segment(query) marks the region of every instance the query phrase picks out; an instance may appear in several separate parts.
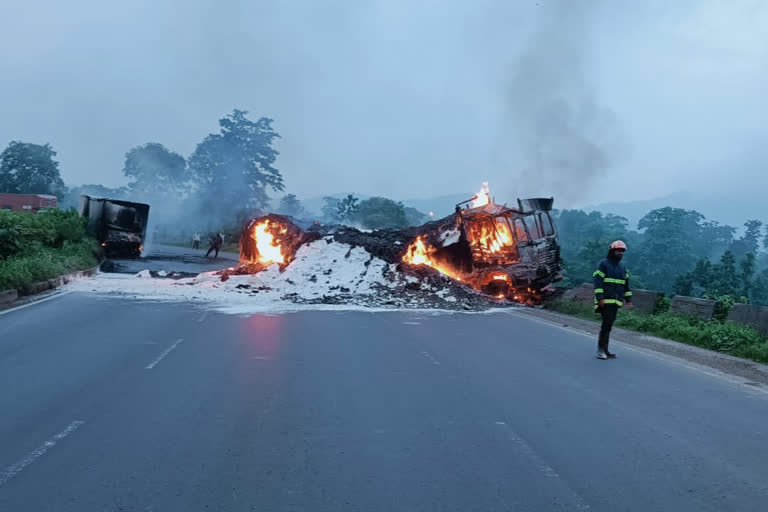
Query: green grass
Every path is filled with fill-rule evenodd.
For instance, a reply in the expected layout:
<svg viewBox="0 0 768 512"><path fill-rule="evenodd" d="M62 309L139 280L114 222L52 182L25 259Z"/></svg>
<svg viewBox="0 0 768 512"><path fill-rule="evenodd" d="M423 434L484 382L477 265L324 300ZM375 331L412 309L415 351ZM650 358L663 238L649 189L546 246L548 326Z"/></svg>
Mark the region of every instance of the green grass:
<svg viewBox="0 0 768 512"><path fill-rule="evenodd" d="M86 243L71 243L60 249L41 248L33 254L22 256L13 257L0 262L0 290L19 289L33 283L57 277L68 273L93 267L98 264L98 259L94 254L92 246Z"/></svg>
<svg viewBox="0 0 768 512"><path fill-rule="evenodd" d="M722 322L715 320L703 320L693 317L666 312L650 315L620 309L615 326L729 354L768 364L768 340L753 328L730 322ZM600 318L591 306L568 300L555 300L544 305L547 309L597 322Z"/></svg>
<svg viewBox="0 0 768 512"><path fill-rule="evenodd" d="M85 233L85 221L73 211L52 210L37 214L0 211L0 243L2 247L0 253L0 290L19 289L33 283L57 277L64 274L96 266L99 261L98 244Z"/></svg>

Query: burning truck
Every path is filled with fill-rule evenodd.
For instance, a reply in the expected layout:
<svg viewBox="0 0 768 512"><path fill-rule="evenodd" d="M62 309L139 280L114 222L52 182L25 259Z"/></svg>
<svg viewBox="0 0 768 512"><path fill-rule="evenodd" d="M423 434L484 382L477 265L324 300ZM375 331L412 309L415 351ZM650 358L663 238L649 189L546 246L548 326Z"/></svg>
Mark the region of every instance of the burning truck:
<svg viewBox="0 0 768 512"><path fill-rule="evenodd" d="M81 195L78 210L80 215L86 218L88 231L100 242L107 256L118 257L138 258L142 253L148 222L149 208L148 204L113 199L97 198L86 195Z"/></svg>
<svg viewBox="0 0 768 512"><path fill-rule="evenodd" d="M250 272L257 272L276 262L282 269L291 263L299 246L324 237L353 246L362 246L373 255L411 271L430 268L451 279L493 297L524 302L536 302L544 289L561 278L562 264L556 229L550 214L553 203L553 198L518 199L514 207L496 204L491 198L485 182L481 191L473 197L457 205L453 215L415 227L402 230L381 230L368 233L344 226L322 226L317 223L302 226L295 219L273 214L253 219L243 228L240 245L240 257L243 268Z"/></svg>
<svg viewBox="0 0 768 512"><path fill-rule="evenodd" d="M516 207L496 204L491 198L485 183L483 189L472 198L457 205L453 216L438 221L436 226L425 225L425 230L410 243L402 257L402 262L413 265L427 265L447 276L471 286L477 290L493 296L521 301L535 300L540 291L552 283L561 280L562 264L556 230L550 214L553 203L553 198L518 199Z"/></svg>

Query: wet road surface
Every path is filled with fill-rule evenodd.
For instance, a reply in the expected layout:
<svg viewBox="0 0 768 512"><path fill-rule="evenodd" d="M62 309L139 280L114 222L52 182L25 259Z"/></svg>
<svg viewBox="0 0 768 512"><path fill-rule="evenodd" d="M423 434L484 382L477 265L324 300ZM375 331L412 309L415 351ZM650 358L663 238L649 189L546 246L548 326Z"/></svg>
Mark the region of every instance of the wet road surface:
<svg viewBox="0 0 768 512"><path fill-rule="evenodd" d="M202 510L237 511L536 511L559 510L634 511L760 511L768 504L768 396L761 390L673 359L615 343L620 359L600 362L593 357L593 340L515 313L431 315L420 313L307 312L243 317L215 313L186 304L138 302L72 293L0 316L0 511Z"/></svg>

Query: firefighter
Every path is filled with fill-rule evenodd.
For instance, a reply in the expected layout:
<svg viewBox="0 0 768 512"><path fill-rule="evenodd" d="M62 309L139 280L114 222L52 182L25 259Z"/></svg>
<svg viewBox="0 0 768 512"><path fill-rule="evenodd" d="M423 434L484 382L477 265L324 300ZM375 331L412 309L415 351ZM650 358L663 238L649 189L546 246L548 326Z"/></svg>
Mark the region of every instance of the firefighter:
<svg viewBox="0 0 768 512"><path fill-rule="evenodd" d="M598 342L597 358L601 359L616 358L616 354L609 352L609 336L619 308L626 302L627 310L632 308L632 294L629 284L629 274L624 265L621 261L627 247L623 241L619 240L610 243L608 255L599 265L598 269L593 273L594 281L595 305L596 310L602 317L602 322Z"/></svg>

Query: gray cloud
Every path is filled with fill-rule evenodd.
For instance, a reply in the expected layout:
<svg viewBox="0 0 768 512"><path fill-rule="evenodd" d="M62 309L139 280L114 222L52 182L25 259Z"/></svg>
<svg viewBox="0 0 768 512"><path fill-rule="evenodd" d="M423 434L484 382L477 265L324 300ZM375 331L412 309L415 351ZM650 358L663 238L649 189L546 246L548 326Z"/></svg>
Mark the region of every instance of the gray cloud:
<svg viewBox="0 0 768 512"><path fill-rule="evenodd" d="M273 118L282 138L277 166L285 176L287 191L303 197L344 190L406 198L476 190L487 179L499 199L531 194L554 194L569 204L615 200L618 188L628 199L661 195L714 177L711 163L750 159L746 154L768 135L762 112L766 111L768 7L760 1L602 2L573 2L482 0L475 2L412 2L389 0L263 2L231 1L157 2L142 0L118 4L80 0L61 2L33 0L3 4L0 14L0 146L13 139L52 144L58 152L66 182L122 184L123 154L135 145L155 140L186 156L209 133L217 131L217 119L238 107ZM763 175L753 178L745 168L728 169L734 186L768 186Z"/></svg>

